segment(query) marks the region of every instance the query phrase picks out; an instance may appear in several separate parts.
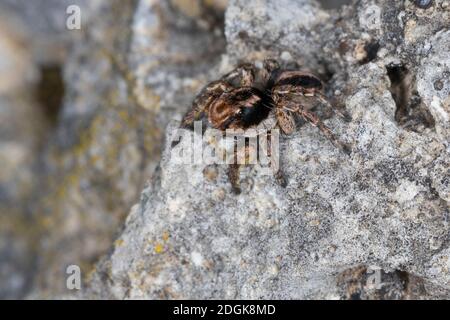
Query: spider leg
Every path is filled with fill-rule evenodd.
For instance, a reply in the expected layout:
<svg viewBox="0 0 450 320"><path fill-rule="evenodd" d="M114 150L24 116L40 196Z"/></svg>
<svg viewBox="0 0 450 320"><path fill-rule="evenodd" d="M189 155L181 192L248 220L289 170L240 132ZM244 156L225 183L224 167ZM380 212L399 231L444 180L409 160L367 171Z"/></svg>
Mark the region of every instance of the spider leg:
<svg viewBox="0 0 450 320"><path fill-rule="evenodd" d="M245 138L243 146L235 145L233 151L233 163L228 165L228 175L231 185L233 193L237 194L241 194L240 179L240 168L244 165L248 165L253 163L253 161L256 161L258 156L255 148L254 150L255 145L251 145L249 141ZM252 157L256 155L256 159Z"/></svg>
<svg viewBox="0 0 450 320"><path fill-rule="evenodd" d="M182 129L186 129L194 131L194 122L200 120L204 118L205 110L205 108L203 108L198 105L194 105L194 107L185 114L181 122L180 127ZM177 146L181 141L182 140L178 140L176 141L172 141L171 145L171 149ZM202 123L202 133L204 133L206 129L206 125L204 121Z"/></svg>
<svg viewBox="0 0 450 320"><path fill-rule="evenodd" d="M181 122L180 127L186 129L193 129L194 122L199 120L203 118L207 112L209 106L214 99L216 99L216 94L208 92L204 89L194 100L192 107L184 116Z"/></svg>
<svg viewBox="0 0 450 320"><path fill-rule="evenodd" d="M189 110L184 116L181 122L180 128L187 129L192 129L193 127L193 123L201 118L201 115L203 110L199 110L195 108Z"/></svg>
<svg viewBox="0 0 450 320"><path fill-rule="evenodd" d="M287 186L287 181L285 176L281 169L277 169L279 170L274 173L275 180L279 186L280 185L282 188L286 188Z"/></svg>
<svg viewBox="0 0 450 320"><path fill-rule="evenodd" d="M339 110L331 104L323 93L319 91L317 91L314 93L314 97L315 97L323 104L341 118L345 121L347 122L351 121L351 119L349 115L345 113L345 114Z"/></svg>
<svg viewBox="0 0 450 320"><path fill-rule="evenodd" d="M208 113L209 107L213 101L220 97L224 93L230 91L233 87L229 84L222 80L211 82L211 83L206 86L198 93L193 102L191 108L184 116L181 122L180 128L193 129L193 123L198 120L202 119Z"/></svg>
<svg viewBox="0 0 450 320"><path fill-rule="evenodd" d="M246 63L239 66L227 74L222 77L221 80L231 84L234 86L252 86L255 80L256 70L254 64Z"/></svg>
<svg viewBox="0 0 450 320"><path fill-rule="evenodd" d="M180 128L183 129L194 130L194 122L202 120L202 133L204 133L208 124L205 122L207 113L210 105L217 97L220 93L227 89L227 85L216 82L214 82L202 89L202 90L195 98L192 104L191 109L186 112L182 119L180 124ZM172 142L171 147L173 148L180 143L180 140Z"/></svg>
<svg viewBox="0 0 450 320"><path fill-rule="evenodd" d="M220 80L212 82L202 89L200 93L195 98L191 108L184 116L181 123L181 128L192 129L194 121L199 120L207 114L209 110L209 107L214 100L221 96L222 93L229 92L235 87L252 86L254 82L256 72L255 67L251 64L243 64L220 78Z"/></svg>
<svg viewBox="0 0 450 320"><path fill-rule="evenodd" d="M292 134L295 129L295 121L291 111L285 109L285 108L281 107L277 107L275 114L276 113L277 122L284 134L288 135Z"/></svg>
<svg viewBox="0 0 450 320"><path fill-rule="evenodd" d="M238 153L240 152L237 145L233 145L233 159L232 163L228 164L228 168L227 173L229 180L231 184L231 189L234 194L240 194L241 192L240 181L240 171L241 165L238 161L239 157ZM246 147L244 147L244 152L247 153ZM236 137L235 140L236 142Z"/></svg>
<svg viewBox="0 0 450 320"><path fill-rule="evenodd" d="M343 143L337 139L330 129L323 123L317 115L310 111L305 109L298 105L297 105L291 109L300 115L308 122L319 129L330 141L334 146L340 149L345 153L349 155L351 151L348 146Z"/></svg>
<svg viewBox="0 0 450 320"><path fill-rule="evenodd" d="M320 103L324 105L328 108L334 113L345 121L350 123L351 117L346 113L344 113L338 109L330 103L325 95L319 90L315 88L304 89L302 90L298 90L295 88L288 88L283 91L280 91L281 94L288 95L295 97L302 97L313 98L317 99Z"/></svg>

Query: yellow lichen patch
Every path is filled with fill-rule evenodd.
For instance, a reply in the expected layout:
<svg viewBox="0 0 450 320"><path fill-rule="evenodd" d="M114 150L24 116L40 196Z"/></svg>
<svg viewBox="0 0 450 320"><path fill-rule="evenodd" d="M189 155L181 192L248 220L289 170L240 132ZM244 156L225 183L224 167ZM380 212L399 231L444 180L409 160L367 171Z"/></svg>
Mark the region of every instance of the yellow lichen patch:
<svg viewBox="0 0 450 320"><path fill-rule="evenodd" d="M173 5L185 15L191 18L196 18L200 16L202 12L202 9L199 1L195 0L172 0L172 5Z"/></svg>
<svg viewBox="0 0 450 320"><path fill-rule="evenodd" d="M158 243L157 243L154 248L155 253L159 254L163 252L164 248L162 244Z"/></svg>
<svg viewBox="0 0 450 320"><path fill-rule="evenodd" d="M40 221L42 226L47 229L48 229L54 225L54 222L51 216L44 216Z"/></svg>
<svg viewBox="0 0 450 320"><path fill-rule="evenodd" d="M361 61L367 58L367 52L365 48L366 44L364 41L358 41L354 49L353 54L354 58L358 61Z"/></svg>
<svg viewBox="0 0 450 320"><path fill-rule="evenodd" d="M100 161L101 160L103 159L101 157L97 155L93 155L92 157L91 155L91 161L92 165L94 165Z"/></svg>
<svg viewBox="0 0 450 320"><path fill-rule="evenodd" d="M114 243L116 247L120 247L124 244L124 240L122 239L117 239Z"/></svg>
<svg viewBox="0 0 450 320"><path fill-rule="evenodd" d="M209 7L214 8L217 10L225 10L228 4L228 0L204 0L205 5Z"/></svg>

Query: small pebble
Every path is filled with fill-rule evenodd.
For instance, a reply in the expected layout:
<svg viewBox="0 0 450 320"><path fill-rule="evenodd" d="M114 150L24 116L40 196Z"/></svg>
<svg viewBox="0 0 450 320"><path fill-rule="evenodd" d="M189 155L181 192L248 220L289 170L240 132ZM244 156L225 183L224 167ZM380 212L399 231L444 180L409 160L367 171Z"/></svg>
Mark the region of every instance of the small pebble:
<svg viewBox="0 0 450 320"><path fill-rule="evenodd" d="M415 3L416 6L422 9L426 9L430 7L431 6L433 1L431 0L416 0Z"/></svg>
<svg viewBox="0 0 450 320"><path fill-rule="evenodd" d="M215 200L222 201L224 200L226 195L226 191L222 188L219 188L213 191L213 197Z"/></svg>
<svg viewBox="0 0 450 320"><path fill-rule="evenodd" d="M245 192L249 192L253 189L254 185L254 180L250 177L245 177L245 178L241 180L241 189Z"/></svg>

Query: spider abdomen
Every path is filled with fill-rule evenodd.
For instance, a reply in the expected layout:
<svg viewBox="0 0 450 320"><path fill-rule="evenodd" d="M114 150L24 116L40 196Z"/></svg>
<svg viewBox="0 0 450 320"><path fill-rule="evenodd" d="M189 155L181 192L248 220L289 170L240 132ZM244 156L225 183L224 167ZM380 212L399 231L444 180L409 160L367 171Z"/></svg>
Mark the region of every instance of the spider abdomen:
<svg viewBox="0 0 450 320"><path fill-rule="evenodd" d="M271 110L273 106L273 102L270 96L267 95L257 89L253 88L254 95L258 97L258 99L255 99L253 105L242 106L240 116L241 122L244 128L247 128L258 124L265 119L266 119Z"/></svg>
<svg viewBox="0 0 450 320"><path fill-rule="evenodd" d="M212 127L223 130L230 128L248 128L258 124L267 117L271 110L273 105L271 97L258 89L251 87L241 87L225 93L210 106L208 119Z"/></svg>
<svg viewBox="0 0 450 320"><path fill-rule="evenodd" d="M247 138L254 137L271 139L267 141L271 155L276 153L273 148L277 144L272 144L272 138L279 134L273 129L280 129L284 135L290 135L296 130L296 124L295 117L299 116L312 125L316 127L335 145L347 154L351 152L350 148L337 139L332 132L311 109L311 102L319 102L335 111L322 92L323 85L319 78L309 73L296 70L281 68L277 61L272 59L266 59L261 68L249 63L241 65L219 79L209 84L198 94L193 103L192 108L184 117L182 121L182 127L191 129L193 123L198 120L208 120L207 125L220 130L227 134L228 129L238 129L233 133ZM231 182L233 192L240 193L239 180L239 161L229 164L229 178ZM286 187L286 183L282 177L276 160L269 165L275 170L275 175L282 185ZM238 148L233 147L233 160L238 160ZM250 148L250 144L244 143L245 156Z"/></svg>

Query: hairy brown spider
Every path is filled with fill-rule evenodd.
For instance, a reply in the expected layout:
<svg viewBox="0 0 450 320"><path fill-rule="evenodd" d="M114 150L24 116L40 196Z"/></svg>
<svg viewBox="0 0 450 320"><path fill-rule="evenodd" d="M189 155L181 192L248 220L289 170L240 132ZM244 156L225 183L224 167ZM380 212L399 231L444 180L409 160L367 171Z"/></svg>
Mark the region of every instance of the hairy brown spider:
<svg viewBox="0 0 450 320"><path fill-rule="evenodd" d="M348 153L347 147L338 140L327 126L310 110L312 106L306 106L303 99L314 99L331 108L338 114L343 116L340 112L333 108L322 92L323 84L317 77L309 73L293 70L286 70L281 68L277 61L270 59L266 59L261 69L250 63L241 65L229 73L205 86L193 101L192 107L182 119L181 128L192 128L194 121L202 120L208 126L224 131L228 129L244 129L252 128L265 122L267 131L278 126L284 134L289 135L295 130L295 116L300 116L305 120L318 128L335 146ZM240 193L239 180L239 164L230 165L228 174L233 189L236 193ZM275 174L281 184L284 184L284 180L279 172ZM269 122L271 118L276 120Z"/></svg>

